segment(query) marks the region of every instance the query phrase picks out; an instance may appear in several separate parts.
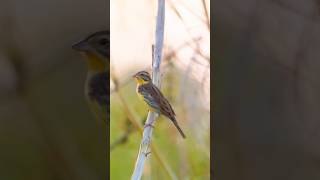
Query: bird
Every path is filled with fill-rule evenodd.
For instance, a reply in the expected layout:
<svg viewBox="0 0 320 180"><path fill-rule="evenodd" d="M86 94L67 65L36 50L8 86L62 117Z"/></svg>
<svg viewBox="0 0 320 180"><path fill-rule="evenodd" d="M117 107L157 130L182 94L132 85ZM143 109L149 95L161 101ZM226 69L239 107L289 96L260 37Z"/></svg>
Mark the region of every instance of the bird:
<svg viewBox="0 0 320 180"><path fill-rule="evenodd" d="M109 84L109 78L110 56L110 34L109 30L103 30L91 34L87 36L83 39L72 45L72 48L82 54L86 60L87 67L88 69L84 87L85 96L91 110L94 114L96 118L108 122L110 110L109 109L109 91L110 93Z"/></svg>
<svg viewBox="0 0 320 180"><path fill-rule="evenodd" d="M137 84L136 88L136 92L138 95L138 97L144 101L152 112L156 112L165 116L171 120L183 138L187 138L186 137L184 133L178 124L177 120L176 119L176 115L172 107L169 102L164 96L158 88L158 87L153 84L150 75L147 71L140 71L133 75L133 77Z"/></svg>

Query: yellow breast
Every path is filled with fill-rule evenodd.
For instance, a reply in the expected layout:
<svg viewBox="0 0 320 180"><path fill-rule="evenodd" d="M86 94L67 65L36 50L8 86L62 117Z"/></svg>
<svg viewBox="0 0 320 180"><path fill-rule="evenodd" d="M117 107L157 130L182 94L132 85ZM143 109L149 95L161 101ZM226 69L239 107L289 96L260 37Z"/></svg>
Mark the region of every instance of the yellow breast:
<svg viewBox="0 0 320 180"><path fill-rule="evenodd" d="M102 72L107 71L108 67L108 63L106 63L104 59L102 59L96 55L92 53L88 52L85 52L84 54L86 57L88 61L88 66L89 70L97 71L98 72Z"/></svg>

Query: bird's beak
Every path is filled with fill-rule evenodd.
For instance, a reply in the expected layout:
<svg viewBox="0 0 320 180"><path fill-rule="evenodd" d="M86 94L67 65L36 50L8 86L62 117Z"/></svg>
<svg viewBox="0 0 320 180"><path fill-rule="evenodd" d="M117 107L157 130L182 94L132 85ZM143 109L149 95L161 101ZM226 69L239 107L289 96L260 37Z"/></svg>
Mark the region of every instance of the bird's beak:
<svg viewBox="0 0 320 180"><path fill-rule="evenodd" d="M72 46L73 49L77 51L88 51L90 47L89 46L87 41L85 40L81 40L83 41L78 42L73 45Z"/></svg>

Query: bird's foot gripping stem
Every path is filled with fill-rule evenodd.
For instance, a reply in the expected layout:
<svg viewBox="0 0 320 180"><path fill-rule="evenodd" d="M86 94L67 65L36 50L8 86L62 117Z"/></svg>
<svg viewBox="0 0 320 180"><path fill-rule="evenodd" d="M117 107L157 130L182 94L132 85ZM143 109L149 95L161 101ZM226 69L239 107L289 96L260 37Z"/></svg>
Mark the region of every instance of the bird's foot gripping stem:
<svg viewBox="0 0 320 180"><path fill-rule="evenodd" d="M147 123L144 125L144 128L150 127L153 128L155 127L150 123Z"/></svg>
<svg viewBox="0 0 320 180"><path fill-rule="evenodd" d="M144 157L148 157L149 154L150 156L151 152L147 152L143 154L146 156Z"/></svg>

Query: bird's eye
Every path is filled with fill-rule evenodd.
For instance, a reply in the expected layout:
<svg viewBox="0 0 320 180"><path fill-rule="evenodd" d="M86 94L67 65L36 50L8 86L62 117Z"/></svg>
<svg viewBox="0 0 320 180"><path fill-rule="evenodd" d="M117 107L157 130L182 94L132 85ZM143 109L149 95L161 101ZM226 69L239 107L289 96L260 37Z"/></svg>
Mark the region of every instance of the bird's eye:
<svg viewBox="0 0 320 180"><path fill-rule="evenodd" d="M105 46L108 42L106 38L101 39L99 40L99 44L104 46L104 44Z"/></svg>

